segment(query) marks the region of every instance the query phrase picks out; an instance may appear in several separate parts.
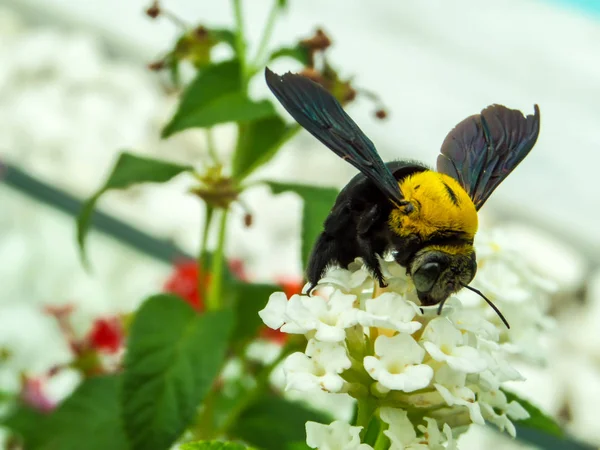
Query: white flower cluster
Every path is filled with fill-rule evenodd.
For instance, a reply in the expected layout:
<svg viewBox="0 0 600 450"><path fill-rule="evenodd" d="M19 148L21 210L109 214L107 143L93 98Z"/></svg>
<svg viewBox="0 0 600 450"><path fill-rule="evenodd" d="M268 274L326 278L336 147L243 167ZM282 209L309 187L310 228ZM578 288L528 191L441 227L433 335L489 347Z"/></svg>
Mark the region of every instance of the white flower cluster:
<svg viewBox="0 0 600 450"><path fill-rule="evenodd" d="M305 351L291 354L284 363L287 389L309 392L317 390L333 393L348 393L361 403L375 405L369 414L376 415L391 449L457 449L455 438L472 423L483 424L487 421L515 436L513 421L528 418L528 412L516 401L509 401L500 386L505 382L524 379L507 361L515 346L501 321L488 315L489 306L468 298L464 304L455 296L447 301L440 316L436 307L420 308L413 285L403 268L394 262L382 261L382 269L390 286L380 289L358 259L347 269L331 269L320 282L314 296L294 295L289 299L282 293L272 294L266 306L259 314L266 325L290 334L304 334L309 342ZM502 308L511 302L525 306L544 293L542 284L523 268L502 263L501 251L490 246L491 250L479 259L483 274L478 286ZM307 423L307 442L310 447L329 450L368 449L373 447L360 441L361 427L337 421L329 425ZM501 268L501 278L511 273L509 287L500 282L493 284L494 273ZM543 315L538 307L535 324L543 323ZM509 322L515 318L507 307ZM368 426L370 417L360 425Z"/></svg>
<svg viewBox="0 0 600 450"><path fill-rule="evenodd" d="M474 309L479 309L478 313L499 327L500 333L499 342L506 344L504 348L509 352L535 362L543 362L545 358L541 341L542 331L554 327L554 320L545 314L549 307L552 297L558 286L547 278L541 277L517 251L517 243L513 242L511 235L500 229L493 229L488 232L479 232L474 243L477 249L478 267L477 275L471 284L486 294L502 312L510 324L510 331L503 327L497 315L476 295L466 289L456 294L463 304Z"/></svg>
<svg viewBox="0 0 600 450"><path fill-rule="evenodd" d="M391 441L390 450L403 450L440 449L452 450L457 448L450 428L446 423L441 433L435 420L428 418L424 419L426 424L417 427L422 437L418 436L413 425L409 419L406 411L387 407L382 407L380 414L381 419L389 428L382 433ZM372 446L360 442L360 433L363 427L352 426L342 421L336 421L329 425L325 425L309 421L306 425L307 443L309 447L324 450L373 450Z"/></svg>

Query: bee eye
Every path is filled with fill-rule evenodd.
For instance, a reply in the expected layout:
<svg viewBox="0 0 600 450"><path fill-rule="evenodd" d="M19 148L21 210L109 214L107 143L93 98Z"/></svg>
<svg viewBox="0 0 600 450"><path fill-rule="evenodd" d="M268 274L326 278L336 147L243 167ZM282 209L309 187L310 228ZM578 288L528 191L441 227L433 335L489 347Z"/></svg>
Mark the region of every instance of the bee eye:
<svg viewBox="0 0 600 450"><path fill-rule="evenodd" d="M438 278L440 274L441 268L439 263L435 262L429 262L420 267L412 276L417 291L422 292L426 292L430 291L433 286Z"/></svg>

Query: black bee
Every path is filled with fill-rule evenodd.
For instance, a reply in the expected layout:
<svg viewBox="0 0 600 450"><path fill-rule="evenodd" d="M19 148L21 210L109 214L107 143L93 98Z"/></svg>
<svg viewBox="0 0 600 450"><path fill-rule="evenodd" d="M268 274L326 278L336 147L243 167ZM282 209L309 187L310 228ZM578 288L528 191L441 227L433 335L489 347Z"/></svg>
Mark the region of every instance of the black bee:
<svg viewBox="0 0 600 450"><path fill-rule="evenodd" d="M345 267L357 257L361 257L382 288L386 286L378 258L391 251L399 265L406 268L415 285L419 299L424 306L439 304L439 313L448 296L465 287L478 293L492 306L508 327L506 321L494 305L478 291L468 285L475 276L477 265L473 243L478 225L477 212L500 183L525 157L533 147L539 134L540 116L538 105L533 106L535 113L526 117L519 111L496 105L489 106L480 113L466 118L451 131L443 142L435 171L418 162L406 161L383 162L371 141L345 112L337 100L321 86L305 77L290 73L280 76L267 69L265 73L268 86L279 101L298 123L338 155L360 171L339 194L311 254L306 275L312 291L327 267L336 264Z"/></svg>

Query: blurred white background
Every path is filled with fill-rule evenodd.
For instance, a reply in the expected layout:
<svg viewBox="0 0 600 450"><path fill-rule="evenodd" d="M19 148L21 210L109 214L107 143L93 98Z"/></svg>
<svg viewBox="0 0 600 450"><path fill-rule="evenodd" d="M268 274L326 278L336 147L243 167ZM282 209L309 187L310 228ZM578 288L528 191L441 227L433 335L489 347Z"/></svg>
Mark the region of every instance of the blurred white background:
<svg viewBox="0 0 600 450"><path fill-rule="evenodd" d="M367 108L354 107L353 115L378 145L381 153L388 158L413 157L432 164L445 134L463 118L492 103L502 103L532 113L534 103L539 103L544 127L536 150L494 195L489 204L520 214L525 213L576 241L591 244L590 254L596 255L600 240L596 231L600 226L600 215L595 212L597 189L594 182L600 157L596 149L600 142L596 127L600 120L598 109L600 66L597 43L600 38L600 24L597 1L501 0L482 5L478 0L378 2L335 0L304 0L290 3L288 12L275 31L275 42L285 43L309 34L317 26L323 26L337 43L331 53L349 75L355 73L357 82L381 93L392 115L384 125L369 120ZM175 39L177 30L167 21L151 21L143 13L148 2L144 0L118 1L18 0L19 5L33 8L43 17L48 13L70 23L98 30L112 43L135 52L142 61L152 60ZM201 18L209 25L232 24L229 2L206 2L190 0L169 0L164 6L184 18ZM247 11L247 31L252 42L256 44L270 4L269 0L253 0Z"/></svg>
<svg viewBox="0 0 600 450"><path fill-rule="evenodd" d="M599 400L600 333L596 330L600 311L599 277L593 274L600 257L597 171L600 166L600 81L600 17L596 3L531 0L501 0L483 3L476 0L413 0L400 2L331 0L293 0L275 31L274 46L291 43L321 27L335 40L330 56L345 76L355 75L356 84L380 94L390 114L388 121L375 121L372 105L360 99L349 111L374 142L385 159L414 158L433 165L443 138L457 122L495 102L531 113L535 102L541 107L542 129L536 148L492 196L485 208L487 215L533 225L513 227L514 239L521 239L524 254L561 285L557 306L558 327L547 368L523 368L530 381L525 390L553 414L563 414L567 397L571 430L579 436L600 442L600 431L592 425ZM146 65L171 46L179 31L168 21L149 19L144 13L148 0L4 0L0 21L0 156L42 179L84 198L99 187L120 148L131 148L146 154L199 164L204 145L203 134L191 131L160 143L159 128L172 111L175 100L164 95ZM72 219L29 201L0 185L0 346L22 346L27 355L0 369L0 382L16 387L15 373L35 359L37 371L65 356L65 348L41 348L35 343L49 338L53 324L36 310L41 303L78 302L82 321L101 313L130 310L149 293L159 289L170 267L123 248L105 237L91 236L90 256L96 271L89 275L82 270L76 256ZM290 195L275 197L260 187L247 194L246 204L256 213L254 226L247 230L242 224L243 211L236 211L230 228L229 255L244 259L252 276L261 279L300 275L298 240L299 200ZM197 251L201 211L195 199L183 193L190 181L178 178L165 187L149 186L107 196L99 206L158 237L171 240L189 253ZM342 187L356 171L305 135L291 143L258 177L313 182ZM233 24L229 1L164 0L163 5L177 15L212 27ZM249 42L256 43L272 1L252 0L245 2ZM216 138L225 152L232 137L229 127L221 127ZM36 333L26 332L15 324L36 319ZM274 65L276 71L294 70L297 66L283 60ZM259 78L252 87L257 97L268 95ZM584 306L572 299L587 286Z"/></svg>

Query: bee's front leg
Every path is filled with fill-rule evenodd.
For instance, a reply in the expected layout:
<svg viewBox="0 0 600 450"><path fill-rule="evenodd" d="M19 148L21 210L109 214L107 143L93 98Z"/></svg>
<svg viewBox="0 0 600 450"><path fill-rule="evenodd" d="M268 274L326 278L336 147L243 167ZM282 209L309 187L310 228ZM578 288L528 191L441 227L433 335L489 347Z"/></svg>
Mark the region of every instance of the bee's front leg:
<svg viewBox="0 0 600 450"><path fill-rule="evenodd" d="M357 224L357 241L360 251L360 255L363 259L366 267L370 270L378 281L381 288L387 287L387 284L382 273L377 255L382 253L386 246L377 235L376 225L381 224L382 220L381 208L376 203L361 216Z"/></svg>

